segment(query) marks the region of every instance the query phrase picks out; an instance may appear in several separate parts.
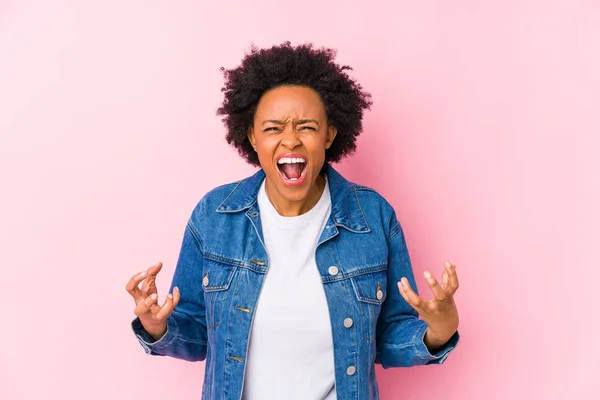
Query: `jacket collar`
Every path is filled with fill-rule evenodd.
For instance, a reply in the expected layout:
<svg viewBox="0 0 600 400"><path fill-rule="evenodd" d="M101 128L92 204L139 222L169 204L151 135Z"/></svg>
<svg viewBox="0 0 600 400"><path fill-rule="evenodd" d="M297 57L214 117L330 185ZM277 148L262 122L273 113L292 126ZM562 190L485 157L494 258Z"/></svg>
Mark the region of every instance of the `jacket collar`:
<svg viewBox="0 0 600 400"><path fill-rule="evenodd" d="M351 231L358 232L369 232L370 230L368 226L359 202L354 185L346 179L329 164L326 164L324 169L328 179L332 206L331 214L337 226L341 226ZM261 169L253 175L239 182L229 194L217 209L216 212L223 213L232 213L241 212L250 208L256 203L259 189L261 184L265 177L265 172Z"/></svg>

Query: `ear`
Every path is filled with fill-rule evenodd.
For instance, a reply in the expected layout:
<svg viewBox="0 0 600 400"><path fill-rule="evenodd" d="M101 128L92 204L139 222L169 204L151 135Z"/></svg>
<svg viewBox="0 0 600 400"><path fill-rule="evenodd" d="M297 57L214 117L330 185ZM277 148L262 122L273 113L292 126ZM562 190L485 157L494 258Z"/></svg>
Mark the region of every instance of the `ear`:
<svg viewBox="0 0 600 400"><path fill-rule="evenodd" d="M248 128L247 137L255 151L256 151L256 144L253 127L249 127L251 128Z"/></svg>
<svg viewBox="0 0 600 400"><path fill-rule="evenodd" d="M325 148L327 149L330 147L334 140L337 134L337 129L335 126L331 125L329 125L327 131L327 136L325 144Z"/></svg>

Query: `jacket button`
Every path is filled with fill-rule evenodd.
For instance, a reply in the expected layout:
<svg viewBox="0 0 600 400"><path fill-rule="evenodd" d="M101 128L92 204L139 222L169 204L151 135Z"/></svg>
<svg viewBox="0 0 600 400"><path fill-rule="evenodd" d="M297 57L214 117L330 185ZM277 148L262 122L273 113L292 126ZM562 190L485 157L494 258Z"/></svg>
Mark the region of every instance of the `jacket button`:
<svg viewBox="0 0 600 400"><path fill-rule="evenodd" d="M356 370L357 369L353 366L349 366L346 371L347 375L351 376L355 374Z"/></svg>
<svg viewBox="0 0 600 400"><path fill-rule="evenodd" d="M330 266L328 270L329 274L333 276L337 275L339 271L339 269L335 266Z"/></svg>
<svg viewBox="0 0 600 400"><path fill-rule="evenodd" d="M203 286L208 286L209 282L209 280L208 276L206 276L204 277L202 282Z"/></svg>
<svg viewBox="0 0 600 400"><path fill-rule="evenodd" d="M383 297L383 292L380 290L378 290L376 294L376 298L379 300L381 300Z"/></svg>
<svg viewBox="0 0 600 400"><path fill-rule="evenodd" d="M344 327L349 328L353 326L353 322L352 318L345 318L343 324L344 322Z"/></svg>

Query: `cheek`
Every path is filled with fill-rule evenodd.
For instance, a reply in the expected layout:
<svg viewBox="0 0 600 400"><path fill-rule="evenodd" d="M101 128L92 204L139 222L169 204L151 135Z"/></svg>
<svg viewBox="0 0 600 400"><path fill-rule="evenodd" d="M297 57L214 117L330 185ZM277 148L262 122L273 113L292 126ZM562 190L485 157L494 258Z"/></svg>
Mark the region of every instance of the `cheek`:
<svg viewBox="0 0 600 400"><path fill-rule="evenodd" d="M261 140L257 140L256 145L257 154L259 159L266 162L272 159L274 155L275 151L277 147L277 143L271 139L267 138L262 138Z"/></svg>
<svg viewBox="0 0 600 400"><path fill-rule="evenodd" d="M257 150L258 150L263 153L266 153L270 151L273 146L273 142L272 138L263 136L263 137L254 139L257 146Z"/></svg>
<svg viewBox="0 0 600 400"><path fill-rule="evenodd" d="M325 152L326 148L326 137L323 136L325 135L319 135L318 137L312 138L310 142L307 147L308 147L310 152L315 156L322 157L324 157Z"/></svg>
<svg viewBox="0 0 600 400"><path fill-rule="evenodd" d="M312 163L312 169L317 172L321 169L325 159L325 142L320 138L311 143L311 147L306 147L311 155Z"/></svg>

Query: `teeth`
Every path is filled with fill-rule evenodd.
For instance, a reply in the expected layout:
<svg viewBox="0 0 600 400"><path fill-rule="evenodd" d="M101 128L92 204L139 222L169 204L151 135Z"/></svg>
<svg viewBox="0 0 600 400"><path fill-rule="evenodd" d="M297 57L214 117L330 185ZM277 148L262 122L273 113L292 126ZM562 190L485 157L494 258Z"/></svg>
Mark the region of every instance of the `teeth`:
<svg viewBox="0 0 600 400"><path fill-rule="evenodd" d="M305 163L306 161L302 158L292 158L284 157L278 160L278 164L282 164L289 163L287 164L298 163Z"/></svg>

